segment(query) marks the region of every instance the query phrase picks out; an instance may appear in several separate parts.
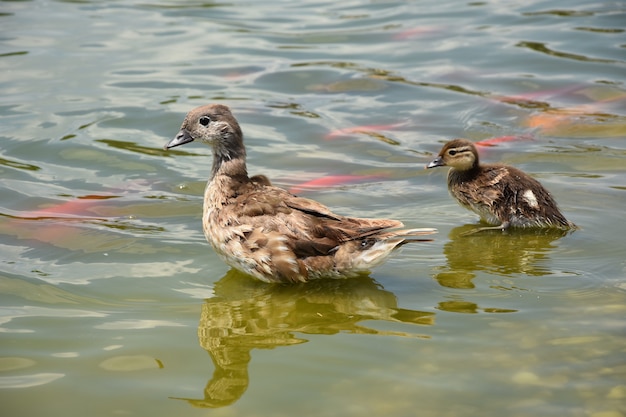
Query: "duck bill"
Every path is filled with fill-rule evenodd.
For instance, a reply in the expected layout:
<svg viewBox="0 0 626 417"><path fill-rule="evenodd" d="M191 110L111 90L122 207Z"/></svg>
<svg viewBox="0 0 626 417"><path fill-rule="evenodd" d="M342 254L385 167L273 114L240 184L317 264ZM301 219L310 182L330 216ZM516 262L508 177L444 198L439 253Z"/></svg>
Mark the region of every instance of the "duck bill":
<svg viewBox="0 0 626 417"><path fill-rule="evenodd" d="M445 164L441 156L439 156L428 164L426 167L427 169L436 167L445 166Z"/></svg>
<svg viewBox="0 0 626 417"><path fill-rule="evenodd" d="M194 139L189 133L186 129L181 129L177 135L164 146L164 149L167 150L172 148L178 146L194 141Z"/></svg>

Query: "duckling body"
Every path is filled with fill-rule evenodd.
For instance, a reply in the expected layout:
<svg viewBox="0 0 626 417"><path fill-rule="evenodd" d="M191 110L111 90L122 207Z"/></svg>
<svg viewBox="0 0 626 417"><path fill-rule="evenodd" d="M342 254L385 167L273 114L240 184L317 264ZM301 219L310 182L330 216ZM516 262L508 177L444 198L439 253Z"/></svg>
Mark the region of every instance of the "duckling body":
<svg viewBox="0 0 626 417"><path fill-rule="evenodd" d="M273 186L267 177L260 175L249 178L246 165L246 155L241 129L229 108L223 105L214 104L195 108L188 113L177 136L165 145L166 150L198 139L213 148L213 163L211 175L205 190L203 212L203 227L205 236L216 252L227 264L264 282L301 282L324 277L347 277L366 272L383 262L396 247L419 236L435 233L435 228L392 230L404 226L400 221L388 219L367 219L346 217L332 213L327 207L313 200L298 197L281 188Z"/></svg>
<svg viewBox="0 0 626 417"><path fill-rule="evenodd" d="M504 230L510 227L526 228L530 227L572 229L577 227L564 217L550 193L536 180L519 169L501 164L480 164L477 150L473 143L464 139L454 139L444 145L437 158L428 164L426 168L450 166L447 182L450 193L462 206L477 213L483 221L494 226L477 230L496 229Z"/></svg>

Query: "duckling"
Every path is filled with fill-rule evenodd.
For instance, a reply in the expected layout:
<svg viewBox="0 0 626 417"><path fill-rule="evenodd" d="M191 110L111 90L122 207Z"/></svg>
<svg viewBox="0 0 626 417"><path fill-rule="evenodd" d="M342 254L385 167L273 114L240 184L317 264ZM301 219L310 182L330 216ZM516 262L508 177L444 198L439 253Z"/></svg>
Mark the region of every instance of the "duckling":
<svg viewBox="0 0 626 417"><path fill-rule="evenodd" d="M228 107L220 104L212 104L195 108L187 114L177 135L164 146L165 150L197 140L212 147L213 161L210 177L205 190L202 221L205 237L225 263L264 282L273 283L305 282L312 279L325 277L338 278L359 275L382 263L394 249L409 241L423 240L415 237L435 233L437 229L427 228L394 230L404 226L399 220L354 218L337 215L319 202L296 196L272 184L266 176L249 177L246 164L246 151L240 126Z"/></svg>
<svg viewBox="0 0 626 417"><path fill-rule="evenodd" d="M510 227L528 228L532 227L541 228L577 229L576 225L565 218L550 193L536 180L520 170L503 164L480 164L477 149L473 143L465 139L455 139L445 144L436 158L426 166L427 169L442 166L450 166L447 180L450 193L462 206L477 213L483 220L494 227L482 227L466 234L470 234L483 230L498 229L505 230Z"/></svg>

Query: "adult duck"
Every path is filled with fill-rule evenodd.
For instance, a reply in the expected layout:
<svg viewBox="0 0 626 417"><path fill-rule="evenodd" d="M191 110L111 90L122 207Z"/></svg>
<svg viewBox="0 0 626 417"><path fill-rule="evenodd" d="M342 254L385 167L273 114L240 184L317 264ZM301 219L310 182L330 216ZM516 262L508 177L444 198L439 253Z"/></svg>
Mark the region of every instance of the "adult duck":
<svg viewBox="0 0 626 417"><path fill-rule="evenodd" d="M404 225L399 220L354 218L338 215L322 204L313 200L299 197L271 184L265 176L248 177L242 130L228 107L220 104L212 104L195 108L187 114L177 135L164 146L168 149L195 141L200 141L212 147L213 161L211 173L204 195L203 228L205 236L216 252L229 265L264 282L301 282L324 277L347 277L366 272L383 262L395 248L420 236L435 233L436 229L429 228L396 230Z"/></svg>

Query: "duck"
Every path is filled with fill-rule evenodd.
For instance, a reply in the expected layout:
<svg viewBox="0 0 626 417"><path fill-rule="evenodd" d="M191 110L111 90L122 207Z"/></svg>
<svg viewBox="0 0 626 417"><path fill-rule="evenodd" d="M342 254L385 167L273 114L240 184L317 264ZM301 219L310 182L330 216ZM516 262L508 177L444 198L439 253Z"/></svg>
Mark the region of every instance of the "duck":
<svg viewBox="0 0 626 417"><path fill-rule="evenodd" d="M577 229L576 225L565 218L553 197L541 183L526 173L514 167L503 164L481 164L476 146L468 139L454 139L444 145L436 158L426 165L426 169L445 166L450 167L447 179L448 190L460 205L478 214L483 221L491 225L490 227L482 227L466 233L470 234L482 231L499 229L504 231L510 228L554 228L566 230Z"/></svg>
<svg viewBox="0 0 626 417"><path fill-rule="evenodd" d="M328 207L314 200L297 196L272 184L268 177L263 175L249 176L246 163L246 150L241 127L228 106L221 104L210 104L195 108L188 112L177 135L164 146L165 151L197 140L212 147L213 158L211 171L204 195L202 223L205 237L219 257L228 265L261 281L269 283L298 283L320 278L346 278L368 273L387 259L393 250L410 241L431 241L419 237L436 233L434 228L401 229L404 225L400 220L348 217L333 213Z"/></svg>

